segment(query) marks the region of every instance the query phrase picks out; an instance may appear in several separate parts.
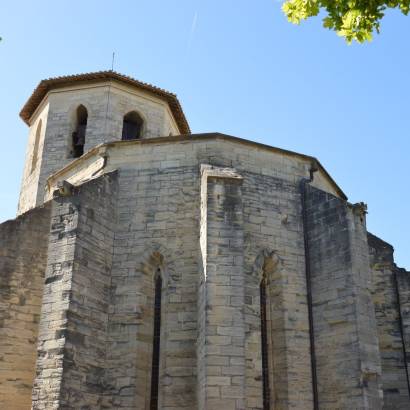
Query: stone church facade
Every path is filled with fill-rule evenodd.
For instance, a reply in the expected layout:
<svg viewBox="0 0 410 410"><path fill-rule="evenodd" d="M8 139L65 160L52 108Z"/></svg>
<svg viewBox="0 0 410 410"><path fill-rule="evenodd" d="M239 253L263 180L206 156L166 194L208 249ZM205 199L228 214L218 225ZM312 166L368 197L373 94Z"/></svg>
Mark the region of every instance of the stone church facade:
<svg viewBox="0 0 410 410"><path fill-rule="evenodd" d="M316 158L217 133L192 134L177 97L169 92L111 71L42 80L20 113L30 129L17 219L0 224L0 409L66 409L171 410L410 409L410 273L395 266L392 246L366 231L366 205L349 203L344 193Z"/></svg>

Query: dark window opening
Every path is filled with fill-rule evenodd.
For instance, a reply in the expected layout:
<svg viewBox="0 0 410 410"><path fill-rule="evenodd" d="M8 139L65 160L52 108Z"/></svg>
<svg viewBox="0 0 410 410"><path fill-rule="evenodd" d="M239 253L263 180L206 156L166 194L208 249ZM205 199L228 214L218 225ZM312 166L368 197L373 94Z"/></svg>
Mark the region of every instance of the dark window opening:
<svg viewBox="0 0 410 410"><path fill-rule="evenodd" d="M270 410L270 397L269 374L268 345L267 338L267 327L266 290L266 282L264 278L260 285L260 297L261 337L262 366L262 372L263 394L263 410Z"/></svg>
<svg viewBox="0 0 410 410"><path fill-rule="evenodd" d="M162 283L162 279L160 274L160 270L158 268L158 275L155 284L154 309L154 318L153 341L152 367L151 376L151 389L150 410L157 410L158 408L159 377L160 355L160 343L161 321L161 301Z"/></svg>
<svg viewBox="0 0 410 410"><path fill-rule="evenodd" d="M77 109L77 121L76 130L72 134L72 154L75 159L83 155L84 151L85 140L88 115L87 109L81 104Z"/></svg>
<svg viewBox="0 0 410 410"><path fill-rule="evenodd" d="M143 123L142 119L138 113L133 111L124 116L123 123L122 140L130 140L139 139L141 136L142 127Z"/></svg>

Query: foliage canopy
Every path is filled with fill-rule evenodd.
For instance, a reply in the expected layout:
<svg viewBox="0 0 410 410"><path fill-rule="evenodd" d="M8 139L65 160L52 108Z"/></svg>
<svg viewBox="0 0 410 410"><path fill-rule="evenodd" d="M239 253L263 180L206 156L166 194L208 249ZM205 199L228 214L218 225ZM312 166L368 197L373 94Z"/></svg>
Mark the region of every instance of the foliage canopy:
<svg viewBox="0 0 410 410"><path fill-rule="evenodd" d="M300 24L301 21L313 16L317 16L320 11L324 11L326 15L323 20L323 27L336 31L338 35L344 37L349 44L354 40L360 43L371 40L374 32L380 33L380 22L387 8L398 8L403 14L407 15L410 10L410 0L286 0L283 5L282 8L289 21L295 24Z"/></svg>

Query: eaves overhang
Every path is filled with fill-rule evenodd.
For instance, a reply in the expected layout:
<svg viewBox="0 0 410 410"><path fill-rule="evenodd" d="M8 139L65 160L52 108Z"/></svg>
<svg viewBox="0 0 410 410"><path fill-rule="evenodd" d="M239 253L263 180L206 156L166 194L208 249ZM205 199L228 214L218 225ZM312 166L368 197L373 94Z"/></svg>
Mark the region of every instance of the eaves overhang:
<svg viewBox="0 0 410 410"><path fill-rule="evenodd" d="M190 128L180 103L176 95L163 89L113 71L102 71L96 72L57 77L46 79L41 81L23 107L19 115L27 125L30 125L30 119L49 91L60 88L77 85L93 84L104 81L115 81L139 89L164 100L168 104L178 126L179 130L181 134L190 134Z"/></svg>

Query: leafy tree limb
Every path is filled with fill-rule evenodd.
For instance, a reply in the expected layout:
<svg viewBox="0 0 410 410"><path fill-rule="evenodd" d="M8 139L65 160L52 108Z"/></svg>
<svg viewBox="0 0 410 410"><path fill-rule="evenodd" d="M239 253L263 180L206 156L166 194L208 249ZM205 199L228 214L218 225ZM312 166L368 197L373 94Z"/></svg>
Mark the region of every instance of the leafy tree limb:
<svg viewBox="0 0 410 410"><path fill-rule="evenodd" d="M398 8L403 14L408 15L410 8L410 0L286 0L283 5L282 9L290 22L297 24L310 17L317 16L322 9L327 13L323 20L323 27L336 31L338 35L344 37L349 44L354 40L360 43L367 41L371 41L375 31L380 33L380 22L387 8Z"/></svg>

